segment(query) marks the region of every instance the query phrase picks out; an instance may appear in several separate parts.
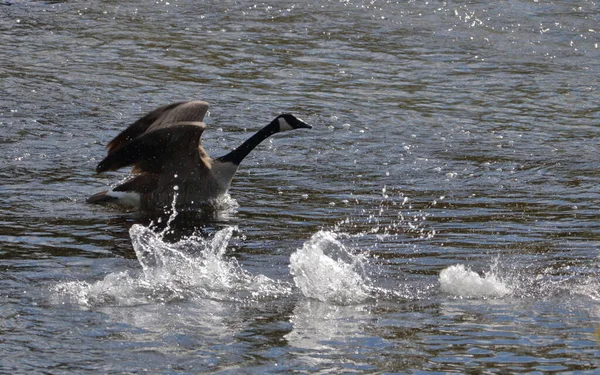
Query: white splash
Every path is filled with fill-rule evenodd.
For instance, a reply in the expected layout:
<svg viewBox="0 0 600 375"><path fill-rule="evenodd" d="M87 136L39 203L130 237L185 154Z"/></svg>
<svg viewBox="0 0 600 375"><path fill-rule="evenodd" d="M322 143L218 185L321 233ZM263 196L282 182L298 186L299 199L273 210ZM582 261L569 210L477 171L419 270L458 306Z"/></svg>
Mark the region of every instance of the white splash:
<svg viewBox="0 0 600 375"><path fill-rule="evenodd" d="M501 280L493 269L482 276L461 264L457 264L446 268L440 272L439 279L442 291L448 294L464 298L496 298L503 297L512 293L512 288L506 283Z"/></svg>
<svg viewBox="0 0 600 375"><path fill-rule="evenodd" d="M364 268L366 261L365 255L356 255L352 253L339 241L337 233L326 231L319 231L303 244L303 247L291 255L290 264L290 269L295 283L305 297L336 304L348 304L359 303L370 297L370 287L368 278L364 274Z"/></svg>
<svg viewBox="0 0 600 375"><path fill-rule="evenodd" d="M228 193L225 194L207 202L193 202L189 207L176 207L176 201L178 197L177 191L175 192L172 204L170 209L164 212L171 214L170 219L172 221L174 217L182 213L186 214L190 212L195 213L203 213L208 214L215 219L222 221L228 221L236 214L239 207L238 202Z"/></svg>
<svg viewBox="0 0 600 375"><path fill-rule="evenodd" d="M289 284L273 280L263 275L252 275L242 269L235 260L224 256L226 250L235 228L228 227L217 232L210 238L192 236L175 243L170 243L163 241L162 233L156 233L150 228L136 224L131 227L130 231L133 247L142 268L141 272L122 271L109 274L102 280L91 283L83 281L65 282L56 285L53 290L59 300L86 306L110 304L115 305L133 305L146 303L193 299L210 299L222 301L244 301L248 302L264 298L273 298L291 293L291 288Z"/></svg>
<svg viewBox="0 0 600 375"><path fill-rule="evenodd" d="M238 202L228 193L221 196L214 201L212 203L217 213L217 218L222 220L229 219L236 213L239 206Z"/></svg>

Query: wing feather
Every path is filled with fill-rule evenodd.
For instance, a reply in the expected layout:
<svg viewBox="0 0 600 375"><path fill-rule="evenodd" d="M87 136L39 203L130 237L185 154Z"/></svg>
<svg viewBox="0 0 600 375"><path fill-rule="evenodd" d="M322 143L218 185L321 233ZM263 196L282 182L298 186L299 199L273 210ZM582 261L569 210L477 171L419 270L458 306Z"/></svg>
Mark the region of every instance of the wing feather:
<svg viewBox="0 0 600 375"><path fill-rule="evenodd" d="M201 122L179 122L170 127L159 129L145 133L111 152L98 165L96 169L97 173L116 170L126 166L133 165L136 172L159 173L168 168L172 170L194 165L201 168L208 168L202 161L201 152L204 153L201 147L200 137L207 126Z"/></svg>
<svg viewBox="0 0 600 375"><path fill-rule="evenodd" d="M202 122L207 112L209 107L208 103L201 101L183 101L162 106L150 112L136 121L114 138L107 146L109 154L147 132L150 131L173 126L179 122Z"/></svg>

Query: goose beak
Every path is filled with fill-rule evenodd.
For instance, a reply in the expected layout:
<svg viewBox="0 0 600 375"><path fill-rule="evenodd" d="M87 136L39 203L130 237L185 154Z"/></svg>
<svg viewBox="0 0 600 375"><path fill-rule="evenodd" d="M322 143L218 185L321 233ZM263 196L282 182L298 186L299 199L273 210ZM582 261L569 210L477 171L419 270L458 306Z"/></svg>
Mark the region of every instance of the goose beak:
<svg viewBox="0 0 600 375"><path fill-rule="evenodd" d="M298 118L296 118L297 120L296 126L294 127L299 128L313 129L312 128L312 126L306 123L302 120Z"/></svg>

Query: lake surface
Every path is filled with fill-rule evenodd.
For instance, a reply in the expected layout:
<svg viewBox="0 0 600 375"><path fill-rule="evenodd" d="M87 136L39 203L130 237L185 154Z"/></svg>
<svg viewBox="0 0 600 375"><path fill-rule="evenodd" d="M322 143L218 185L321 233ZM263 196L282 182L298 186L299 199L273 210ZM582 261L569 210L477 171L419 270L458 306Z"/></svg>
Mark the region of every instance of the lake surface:
<svg viewBox="0 0 600 375"><path fill-rule="evenodd" d="M328 373L597 373L600 362L600 125L600 9L595 1L476 1L284 1L6 1L0 1L0 373L63 374ZM95 175L95 165L106 155L104 145L129 124L159 105L196 98L212 103L203 145L213 157L228 152L281 112L293 112L315 128L275 135L247 157L217 213L173 216L168 223L125 208L86 205L85 198L127 177L126 171Z"/></svg>

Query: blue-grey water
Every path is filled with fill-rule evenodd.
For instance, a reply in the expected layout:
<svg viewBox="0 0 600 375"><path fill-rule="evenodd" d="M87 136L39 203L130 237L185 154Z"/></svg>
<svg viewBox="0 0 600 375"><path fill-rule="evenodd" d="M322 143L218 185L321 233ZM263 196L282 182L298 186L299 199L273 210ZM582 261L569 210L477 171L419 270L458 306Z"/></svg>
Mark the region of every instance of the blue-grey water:
<svg viewBox="0 0 600 375"><path fill-rule="evenodd" d="M596 374L600 365L600 10L596 1L292 1L2 1L0 8L0 374L18 374L371 373L583 373ZM197 98L212 103L203 145L213 157L226 153L281 112L293 112L315 128L276 135L261 145L245 161L218 212L198 217L178 216L167 226L132 210L85 204L86 197L128 176L126 171L95 175L95 165L105 156L105 144L135 119L161 104Z"/></svg>

